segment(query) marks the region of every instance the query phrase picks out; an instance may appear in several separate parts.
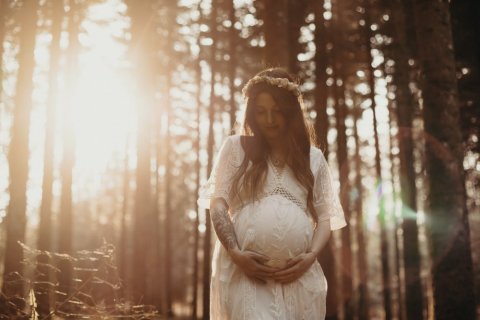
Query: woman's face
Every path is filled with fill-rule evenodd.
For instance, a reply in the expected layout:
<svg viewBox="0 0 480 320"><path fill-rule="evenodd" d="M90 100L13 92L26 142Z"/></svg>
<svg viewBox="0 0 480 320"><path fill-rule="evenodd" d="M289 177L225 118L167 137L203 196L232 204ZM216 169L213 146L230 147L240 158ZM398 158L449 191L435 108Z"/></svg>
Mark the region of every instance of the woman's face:
<svg viewBox="0 0 480 320"><path fill-rule="evenodd" d="M255 100L254 109L254 118L262 134L267 141L275 140L283 137L286 127L286 120L284 116L281 112L279 107L276 103L272 96L268 93L259 93Z"/></svg>

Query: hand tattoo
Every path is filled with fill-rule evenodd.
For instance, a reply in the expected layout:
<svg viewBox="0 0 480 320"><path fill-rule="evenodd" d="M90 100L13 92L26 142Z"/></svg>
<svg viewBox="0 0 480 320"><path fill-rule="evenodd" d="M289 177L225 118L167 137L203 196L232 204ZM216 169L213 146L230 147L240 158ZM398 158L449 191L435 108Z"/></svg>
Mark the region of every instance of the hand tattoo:
<svg viewBox="0 0 480 320"><path fill-rule="evenodd" d="M238 247L234 227L230 218L227 207L224 203L220 202L210 209L211 215L211 219L217 236L222 244L228 251L231 249Z"/></svg>

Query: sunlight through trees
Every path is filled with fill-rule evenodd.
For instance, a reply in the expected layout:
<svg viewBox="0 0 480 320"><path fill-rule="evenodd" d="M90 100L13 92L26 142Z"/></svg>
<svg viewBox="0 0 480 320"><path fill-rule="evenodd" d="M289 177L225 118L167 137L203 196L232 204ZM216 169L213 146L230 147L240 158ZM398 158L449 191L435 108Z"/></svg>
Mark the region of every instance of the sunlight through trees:
<svg viewBox="0 0 480 320"><path fill-rule="evenodd" d="M327 319L473 319L480 316L480 89L479 4L474 1L368 0L41 0L0 0L0 265L1 274L0 319L38 314L40 318L78 316L181 318L208 319L212 246L215 233L211 230L209 212L200 208L197 202L200 187L210 174L215 154L225 137L238 131L244 109L242 87L251 76L265 67L281 66L298 77L306 108L305 112L314 127L318 143L333 170L349 226L335 233L319 259L328 281Z"/></svg>

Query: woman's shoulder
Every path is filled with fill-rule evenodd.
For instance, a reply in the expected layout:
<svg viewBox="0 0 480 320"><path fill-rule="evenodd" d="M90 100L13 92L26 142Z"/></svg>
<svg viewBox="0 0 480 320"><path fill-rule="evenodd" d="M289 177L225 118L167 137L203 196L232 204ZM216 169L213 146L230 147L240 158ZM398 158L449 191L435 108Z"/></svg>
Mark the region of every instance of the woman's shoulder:
<svg viewBox="0 0 480 320"><path fill-rule="evenodd" d="M321 149L314 145L311 145L310 149L310 153L313 155L317 155L322 154L323 156L323 151Z"/></svg>
<svg viewBox="0 0 480 320"><path fill-rule="evenodd" d="M233 135L230 135L225 138L224 139L223 144L227 145L227 144L232 146L233 148L237 147L241 145L240 140L241 142L241 136L237 134Z"/></svg>
<svg viewBox="0 0 480 320"><path fill-rule="evenodd" d="M238 162L240 158L241 159L243 154L243 150L241 140L242 135L234 134L236 135L231 135L226 137L223 141L223 145L225 149L225 152L229 154L229 158L235 162Z"/></svg>
<svg viewBox="0 0 480 320"><path fill-rule="evenodd" d="M324 154L322 150L316 146L312 145L310 148L310 153L311 159L314 159L324 157Z"/></svg>
<svg viewBox="0 0 480 320"><path fill-rule="evenodd" d="M239 144L240 138L240 136L238 135L230 135L224 137L221 142L221 147L226 147L231 148L231 147L236 145Z"/></svg>
<svg viewBox="0 0 480 320"><path fill-rule="evenodd" d="M321 164L325 162L325 157L323 151L319 148L315 146L312 145L310 148L310 163L312 172L315 174L319 168Z"/></svg>
<svg viewBox="0 0 480 320"><path fill-rule="evenodd" d="M247 136L238 134L234 134L227 137L228 141L227 140L225 141L231 144L233 149L243 152L247 149L249 149L256 145L254 136Z"/></svg>

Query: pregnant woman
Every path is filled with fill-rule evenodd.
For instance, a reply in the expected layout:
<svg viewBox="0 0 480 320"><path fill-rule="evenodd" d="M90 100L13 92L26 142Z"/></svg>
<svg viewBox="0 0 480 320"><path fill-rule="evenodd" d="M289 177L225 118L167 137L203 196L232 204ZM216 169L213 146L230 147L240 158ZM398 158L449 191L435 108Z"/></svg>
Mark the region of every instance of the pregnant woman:
<svg viewBox="0 0 480 320"><path fill-rule="evenodd" d="M327 286L326 279L316 258L329 239L331 231L346 226L344 214L334 190L328 166L321 150L313 146L313 137L304 117L302 109L302 97L298 86L289 74L281 69L275 68L262 71L250 80L243 89L246 105L242 135L229 136L221 147L210 177L200 194L200 203L210 206L211 217L217 237L212 264L211 297L210 313L213 320L227 319L258 320L325 319Z"/></svg>

